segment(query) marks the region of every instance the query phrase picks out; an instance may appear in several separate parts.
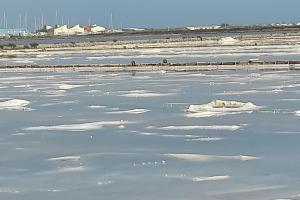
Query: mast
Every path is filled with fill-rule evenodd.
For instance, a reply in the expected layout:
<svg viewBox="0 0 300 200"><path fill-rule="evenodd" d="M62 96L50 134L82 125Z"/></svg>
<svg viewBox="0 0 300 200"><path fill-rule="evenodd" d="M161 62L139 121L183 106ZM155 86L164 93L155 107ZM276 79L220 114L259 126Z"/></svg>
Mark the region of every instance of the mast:
<svg viewBox="0 0 300 200"><path fill-rule="evenodd" d="M58 21L58 11L56 9L56 24L57 26L59 22Z"/></svg>
<svg viewBox="0 0 300 200"><path fill-rule="evenodd" d="M113 29L113 13L111 11L110 20L110 28Z"/></svg>

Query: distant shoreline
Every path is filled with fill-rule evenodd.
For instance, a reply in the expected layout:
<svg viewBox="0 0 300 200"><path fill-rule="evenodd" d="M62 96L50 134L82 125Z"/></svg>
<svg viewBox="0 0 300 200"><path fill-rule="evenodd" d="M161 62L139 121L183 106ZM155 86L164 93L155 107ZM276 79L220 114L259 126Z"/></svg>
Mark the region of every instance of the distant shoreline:
<svg viewBox="0 0 300 200"><path fill-rule="evenodd" d="M189 72L212 71L227 71L246 70L250 71L255 70L267 71L268 70L272 71L287 70L300 70L300 61L278 61L278 63L271 62L251 63L243 62L233 63L235 62L204 63L192 64L194 63L178 64L140 64L136 66L126 65L92 65L88 64L82 65L65 65L31 66L8 66L0 67L0 72L93 72L114 73L118 73L122 72L124 73L147 72Z"/></svg>
<svg viewBox="0 0 300 200"><path fill-rule="evenodd" d="M300 32L300 25L293 24L295 25L280 26L264 25L230 25L216 29L211 29L189 30L185 27L179 28L164 28L152 29L152 28L139 31L135 31L113 32L106 32L97 34L81 35L59 36L53 36L49 35L43 36L13 36L9 39L5 39L5 37L1 38L0 40L4 40L11 41L21 39L25 40L27 39L31 40L32 39L63 39L82 38L86 37L90 38L100 36L119 36L142 35L151 35L160 34L164 35L171 34L196 34L219 33L242 33L246 34L250 32L256 32L259 34L267 33L271 32L275 33L282 32Z"/></svg>
<svg viewBox="0 0 300 200"><path fill-rule="evenodd" d="M277 48L276 52L270 51L270 55L275 54L284 55L286 49L293 47L296 51L300 42L300 29L298 32L280 33L275 32L263 35L258 34L250 35L245 34L232 37L229 36L225 37L216 36L210 37L194 37L176 38L154 39L143 39L116 41L68 43L64 44L43 44L33 48L27 48L20 46L15 46L10 49L4 49L0 50L0 59L7 60L13 59L18 57L22 58L27 56L33 58L54 57L58 55L62 57L72 53L87 54L91 52L109 52L113 54L124 53L143 50L149 50L151 51L156 49L158 53L163 49L175 49L186 48L209 49L204 55L213 55L219 57L219 53L213 54L215 49L223 48L225 54L232 51L238 54L240 49L247 47L251 48L243 53L253 52L259 55L261 53L260 49L270 49ZM220 70L296 70L300 69L300 62L299 58L293 58L296 60L257 60L259 59L241 61L235 57L232 62L219 60L217 62L203 61L205 62L179 63L169 63L168 58L163 57L160 63L152 63L148 64L143 62L137 63L133 60L128 60L128 64L102 64L98 63L92 64L81 63L61 64L27 64L21 60L18 64L5 64L5 62L0 63L0 72L80 72L84 71L91 72L144 72L155 71L178 72L191 71L189 72ZM215 48L210 51L211 47ZM151 57L152 53L147 56Z"/></svg>

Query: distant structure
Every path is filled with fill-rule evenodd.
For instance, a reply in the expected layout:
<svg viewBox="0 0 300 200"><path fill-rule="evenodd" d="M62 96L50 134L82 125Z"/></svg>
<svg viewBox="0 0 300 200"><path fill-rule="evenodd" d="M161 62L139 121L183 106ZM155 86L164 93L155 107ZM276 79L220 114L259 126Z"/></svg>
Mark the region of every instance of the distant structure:
<svg viewBox="0 0 300 200"><path fill-rule="evenodd" d="M0 37L18 36L27 36L29 34L27 30L25 29L0 29Z"/></svg>
<svg viewBox="0 0 300 200"><path fill-rule="evenodd" d="M106 28L96 25L97 24L91 25L82 25L78 24L73 26L63 25L57 25L53 27L48 25L43 27L43 29L37 31L37 34L40 35L60 36L82 35L97 34L102 33L106 31Z"/></svg>
<svg viewBox="0 0 300 200"><path fill-rule="evenodd" d="M141 28L123 28L122 31L132 31L136 32L141 31L145 31L145 29Z"/></svg>
<svg viewBox="0 0 300 200"><path fill-rule="evenodd" d="M185 28L192 31L199 30L213 30L222 28L222 26L218 25L208 25L204 26L195 26L187 27Z"/></svg>
<svg viewBox="0 0 300 200"><path fill-rule="evenodd" d="M92 34L94 34L101 33L106 31L106 28L99 26L95 24L93 25L86 26L84 27L85 31L86 32Z"/></svg>

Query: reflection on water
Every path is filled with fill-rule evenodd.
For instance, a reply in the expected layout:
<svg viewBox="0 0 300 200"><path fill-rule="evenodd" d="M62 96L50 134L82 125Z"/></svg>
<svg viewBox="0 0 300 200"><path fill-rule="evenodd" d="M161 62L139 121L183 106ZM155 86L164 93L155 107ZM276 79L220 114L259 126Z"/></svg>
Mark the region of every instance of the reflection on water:
<svg viewBox="0 0 300 200"><path fill-rule="evenodd" d="M68 73L45 74L35 73L6 73L0 75L0 124L1 128L0 139L0 180L0 199L32 200L45 199L131 199L227 199L299 199L300 174L298 170L300 166L298 142L300 138L298 113L300 109L297 99L300 99L299 86L300 74L296 72L252 72L240 71L235 72L177 73L138 73L134 76L126 74ZM260 108L245 112L234 112L234 114L206 115L199 117L187 116L189 105L205 105L215 99L251 102ZM223 109L217 109L220 114Z"/></svg>

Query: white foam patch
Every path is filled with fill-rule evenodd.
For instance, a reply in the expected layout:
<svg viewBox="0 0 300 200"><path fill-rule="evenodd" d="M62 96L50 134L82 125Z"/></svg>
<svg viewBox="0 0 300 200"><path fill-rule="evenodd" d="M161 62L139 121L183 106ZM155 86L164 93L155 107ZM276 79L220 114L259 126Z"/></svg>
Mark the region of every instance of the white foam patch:
<svg viewBox="0 0 300 200"><path fill-rule="evenodd" d="M0 193L6 193L17 194L21 192L21 191L18 190L14 188L0 187Z"/></svg>
<svg viewBox="0 0 300 200"><path fill-rule="evenodd" d="M292 200L294 199L286 198L282 198L278 199L274 199L277 200Z"/></svg>
<svg viewBox="0 0 300 200"><path fill-rule="evenodd" d="M96 183L98 184L96 185L100 186L109 185L115 183L112 181L100 181Z"/></svg>
<svg viewBox="0 0 300 200"><path fill-rule="evenodd" d="M75 85L63 84L61 85L60 85L57 87L61 90L67 90L77 88L82 87L82 85Z"/></svg>
<svg viewBox="0 0 300 200"><path fill-rule="evenodd" d="M168 178L172 178L184 180L195 182L205 182L218 181L222 181L230 179L231 177L226 175L218 176L220 175L216 176L199 177L192 177L184 174L176 175L171 175L165 174L165 177Z"/></svg>
<svg viewBox="0 0 300 200"><path fill-rule="evenodd" d="M107 108L107 106L93 105L89 106L87 106L91 109L102 109Z"/></svg>
<svg viewBox="0 0 300 200"><path fill-rule="evenodd" d="M133 110L120 111L106 112L108 114L143 114L150 111L151 110L143 109L131 109Z"/></svg>
<svg viewBox="0 0 300 200"><path fill-rule="evenodd" d="M230 176L224 175L226 176L219 176L203 177L193 177L192 180L193 182L197 182L212 181L218 181L230 179Z"/></svg>
<svg viewBox="0 0 300 200"><path fill-rule="evenodd" d="M33 86L34 85L17 85L12 87L16 88L29 88Z"/></svg>
<svg viewBox="0 0 300 200"><path fill-rule="evenodd" d="M26 109L26 106L30 104L30 102L25 100L15 99L11 99L13 100L3 101L5 102L0 102L0 110L19 110Z"/></svg>
<svg viewBox="0 0 300 200"><path fill-rule="evenodd" d="M82 158L79 156L63 156L65 157L61 157L49 158L48 161L78 161Z"/></svg>
<svg viewBox="0 0 300 200"><path fill-rule="evenodd" d="M300 111L295 111L295 113L294 114L299 117L300 117Z"/></svg>
<svg viewBox="0 0 300 200"><path fill-rule="evenodd" d="M164 130L186 130L184 131L193 130L220 130L235 131L241 128L241 126L235 125L230 126L220 125L211 125L209 126L168 126L159 128L157 129ZM151 126L150 128L152 128Z"/></svg>
<svg viewBox="0 0 300 200"><path fill-rule="evenodd" d="M211 155L193 154L165 154L163 155L172 158L174 158L179 160L196 161L204 162L213 161L231 160L248 161L260 159L261 158L250 156L241 155L237 156L225 156Z"/></svg>
<svg viewBox="0 0 300 200"><path fill-rule="evenodd" d="M235 101L231 101L215 100L207 104L197 105L190 105L188 109L187 110L188 113L185 115L188 117L196 117L200 118L204 117L221 116L231 114L238 114L248 112L246 113L252 112L261 108L261 107L257 106L250 102L246 103Z"/></svg>
<svg viewBox="0 0 300 200"><path fill-rule="evenodd" d="M64 96L66 92L65 90L47 90L49 91L45 91L45 94L52 96Z"/></svg>
<svg viewBox="0 0 300 200"><path fill-rule="evenodd" d="M126 93L118 95L118 96L123 97L136 98L140 98L157 97L161 97L175 95L172 93L157 93L149 91L143 90L132 90L134 91L130 91Z"/></svg>
<svg viewBox="0 0 300 200"><path fill-rule="evenodd" d="M36 63L32 60L29 59L25 60L27 59L23 59L21 60L16 60L12 61L13 63L20 64L33 64Z"/></svg>
<svg viewBox="0 0 300 200"><path fill-rule="evenodd" d="M79 172L86 171L87 169L81 162L81 156L64 156L62 157L57 157L49 158L48 161L55 162L58 166L56 170L52 171L46 172L46 174L60 173L73 172Z"/></svg>
<svg viewBox="0 0 300 200"><path fill-rule="evenodd" d="M74 167L62 167L55 171L56 173L60 173L75 172L80 172L85 171L88 169L84 166L78 166Z"/></svg>
<svg viewBox="0 0 300 200"><path fill-rule="evenodd" d="M208 142L219 141L224 140L224 138L218 137L200 137L196 138L190 138L185 140L189 142L194 142L198 141L203 142Z"/></svg>
<svg viewBox="0 0 300 200"><path fill-rule="evenodd" d="M222 93L215 93L214 95L224 96L239 95L255 94L262 93L266 93L267 91L252 90L249 90L245 91L225 91Z"/></svg>
<svg viewBox="0 0 300 200"><path fill-rule="evenodd" d="M123 125L123 126L129 123L128 121L124 121L120 120L122 121L105 121L89 123L75 124L62 125L54 126L47 126L29 127L22 130L29 131L85 131L101 129L105 126L119 126Z"/></svg>
<svg viewBox="0 0 300 200"><path fill-rule="evenodd" d="M44 107L53 106L67 104L75 104L80 102L78 101L61 101L63 102L51 103L43 104L40 106Z"/></svg>

